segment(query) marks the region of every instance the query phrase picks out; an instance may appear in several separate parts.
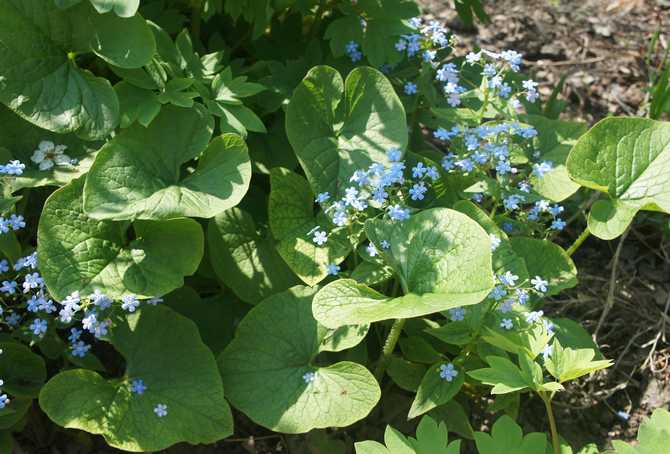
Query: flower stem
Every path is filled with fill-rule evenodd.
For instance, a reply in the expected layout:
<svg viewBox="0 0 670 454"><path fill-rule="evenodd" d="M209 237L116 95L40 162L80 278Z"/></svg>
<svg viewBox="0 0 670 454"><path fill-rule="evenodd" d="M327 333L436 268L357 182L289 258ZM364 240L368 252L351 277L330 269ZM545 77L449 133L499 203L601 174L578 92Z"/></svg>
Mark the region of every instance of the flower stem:
<svg viewBox="0 0 670 454"><path fill-rule="evenodd" d="M390 361L391 356L396 346L405 323L407 319L396 319L393 324L384 343L383 349L374 372L375 378L379 381L382 379Z"/></svg>
<svg viewBox="0 0 670 454"><path fill-rule="evenodd" d="M560 454L560 442L555 419L554 416L551 403L551 396L543 393L540 396L544 402L549 422L551 434L553 450L553 454Z"/></svg>
<svg viewBox="0 0 670 454"><path fill-rule="evenodd" d="M580 235L574 242L567 250L566 253L568 256L572 256L576 251L589 236L590 235L590 231L588 227L586 227Z"/></svg>

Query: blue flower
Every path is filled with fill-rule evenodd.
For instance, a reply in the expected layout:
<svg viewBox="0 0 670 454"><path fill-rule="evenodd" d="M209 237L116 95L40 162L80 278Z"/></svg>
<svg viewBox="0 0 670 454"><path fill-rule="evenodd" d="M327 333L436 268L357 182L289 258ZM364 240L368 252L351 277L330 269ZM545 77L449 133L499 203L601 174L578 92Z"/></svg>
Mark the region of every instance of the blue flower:
<svg viewBox="0 0 670 454"><path fill-rule="evenodd" d="M427 191L428 190L424 183L420 182L412 186L409 190L410 195L412 200L422 200L424 199L424 195Z"/></svg>
<svg viewBox="0 0 670 454"><path fill-rule="evenodd" d="M552 222L550 229L560 231L564 229L564 228L567 224L565 221L560 218L555 218Z"/></svg>
<svg viewBox="0 0 670 454"><path fill-rule="evenodd" d="M455 308L449 309L449 316L452 321L460 321L464 320L465 314L465 309L461 307L459 307Z"/></svg>
<svg viewBox="0 0 670 454"><path fill-rule="evenodd" d="M148 388L147 387L142 379L133 379L131 383L130 389L132 393L140 395L144 393Z"/></svg>
<svg viewBox="0 0 670 454"><path fill-rule="evenodd" d="M78 357L81 358L85 357L89 350L90 350L91 346L82 341L77 341L71 345L71 352L74 357Z"/></svg>
<svg viewBox="0 0 670 454"><path fill-rule="evenodd" d="M166 404L157 404L153 410L156 415L160 418L167 416L168 412L168 408Z"/></svg>
<svg viewBox="0 0 670 454"><path fill-rule="evenodd" d="M0 409L4 409L11 401L8 397L7 394L1 394L0 397Z"/></svg>
<svg viewBox="0 0 670 454"><path fill-rule="evenodd" d="M303 378L304 383L308 384L313 382L316 378L316 372L308 372L304 374L303 374L302 378Z"/></svg>
<svg viewBox="0 0 670 454"><path fill-rule="evenodd" d="M506 330L510 330L513 328L513 324L512 320L508 318L503 318L500 324L500 327L506 329Z"/></svg>
<svg viewBox="0 0 670 454"><path fill-rule="evenodd" d="M535 311L529 312L525 314L527 324L528 323L534 323L540 320L543 315L543 311L539 310L541 311Z"/></svg>
<svg viewBox="0 0 670 454"><path fill-rule="evenodd" d="M386 154L388 158L391 162L397 162L401 160L402 156L402 151L398 148L393 147L395 148L389 148L386 152Z"/></svg>
<svg viewBox="0 0 670 454"><path fill-rule="evenodd" d="M543 279L539 276L536 276L530 281L533 286L535 290L543 293L547 291L548 287L548 281Z"/></svg>
<svg viewBox="0 0 670 454"><path fill-rule="evenodd" d="M404 88L404 93L407 95L413 95L417 93L417 85L414 83L409 81L405 83Z"/></svg>
<svg viewBox="0 0 670 454"><path fill-rule="evenodd" d="M500 282L504 284L502 285L510 286L512 287L516 285L516 281L519 279L519 275L514 275L511 271L507 271L503 274L498 276Z"/></svg>
<svg viewBox="0 0 670 454"><path fill-rule="evenodd" d="M47 330L48 324L46 320L40 319L39 318L34 320L33 321L29 328L33 333L36 336L41 336L45 334Z"/></svg>
<svg viewBox="0 0 670 454"><path fill-rule="evenodd" d="M389 216L391 220L398 221L403 221L410 218L409 209L403 208L398 204L396 204L388 207Z"/></svg>
<svg viewBox="0 0 670 454"><path fill-rule="evenodd" d="M327 270L328 274L334 276L338 274L340 270L340 266L335 263L331 263L327 265Z"/></svg>
<svg viewBox="0 0 670 454"><path fill-rule="evenodd" d="M122 303L121 308L126 311L130 312L134 312L140 304L140 302L134 294L130 294L122 296Z"/></svg>
<svg viewBox="0 0 670 454"><path fill-rule="evenodd" d="M440 378L449 382L453 381L454 378L458 375L458 371L457 371L452 363L448 363L446 364L442 364L440 367Z"/></svg>
<svg viewBox="0 0 670 454"><path fill-rule="evenodd" d="M323 203L330 199L330 195L329 192L324 192L318 194L315 200L316 203Z"/></svg>

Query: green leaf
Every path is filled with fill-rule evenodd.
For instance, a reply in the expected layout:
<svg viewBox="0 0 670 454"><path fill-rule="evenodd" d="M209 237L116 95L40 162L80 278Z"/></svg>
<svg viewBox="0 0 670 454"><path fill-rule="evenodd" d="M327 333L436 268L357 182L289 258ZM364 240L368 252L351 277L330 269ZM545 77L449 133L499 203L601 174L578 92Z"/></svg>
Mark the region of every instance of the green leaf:
<svg viewBox="0 0 670 454"><path fill-rule="evenodd" d="M358 282L369 286L373 286L390 280L393 276L392 270L388 267L375 263L369 262L364 260L360 262L358 266L352 271L350 277Z"/></svg>
<svg viewBox="0 0 670 454"><path fill-rule="evenodd" d="M305 433L315 428L338 427L347 426L367 416L380 399L380 389L372 374L362 365L344 361L328 366L317 365L314 360L322 349L323 341L329 331L318 324L311 315L311 301L315 290L302 287L295 287L289 291L277 294L265 300L251 310L239 325L235 337L219 359L228 398L233 405L257 423L272 430L287 433ZM311 372L315 373L314 381L306 382L303 375Z"/></svg>
<svg viewBox="0 0 670 454"><path fill-rule="evenodd" d="M477 223L462 213L444 208L435 208L422 211L414 215L408 221L398 222L375 219L367 221L365 229L369 239L377 245L383 259L395 272L405 291L422 295L428 293L441 294L445 301L443 310L453 307L477 303L486 297L493 283L489 236ZM383 250L380 245L382 240L388 241L391 245L389 249Z"/></svg>
<svg viewBox="0 0 670 454"><path fill-rule="evenodd" d="M670 440L670 412L662 408L655 409L650 418L642 422L639 428L637 439L639 443L637 446L629 445L621 441L613 441L616 454L657 454L665 451Z"/></svg>
<svg viewBox="0 0 670 454"><path fill-rule="evenodd" d="M79 369L62 372L51 379L40 392L40 406L53 422L67 428L75 428L102 435L110 446L130 451L159 451L179 442L200 443L212 443L233 434L233 422L229 407L225 400L222 382L214 356L201 339L194 323L166 307L154 307L146 306L112 329L109 339L126 361L126 371L122 378L107 380L95 372ZM142 379L147 387L143 394L132 394L130 386L133 379ZM159 404L167 405L168 414L162 418L155 415L153 409Z"/></svg>
<svg viewBox="0 0 670 454"><path fill-rule="evenodd" d="M432 345L423 337L419 335L411 335L409 336L400 338L399 343L404 358L411 361L428 364L432 364L441 360L442 355L434 349Z"/></svg>
<svg viewBox="0 0 670 454"><path fill-rule="evenodd" d="M83 177L54 192L46 201L39 223L37 237L38 245L37 249L41 272L50 293L60 301L75 290L85 295L99 289L114 299L130 292L142 297L151 297L165 294L183 285L184 276L194 274L203 256L203 233L198 223L190 219L175 219L168 221L136 221L133 226L135 240L128 240L129 222L98 221L88 218L83 211L82 193L84 184Z"/></svg>
<svg viewBox="0 0 670 454"><path fill-rule="evenodd" d="M445 362L441 361L429 367L422 380L408 414L408 419L414 418L450 401L460 390L464 382L465 374L463 369L456 367L457 375L450 381L441 378L440 373L440 368Z"/></svg>
<svg viewBox="0 0 670 454"><path fill-rule="evenodd" d="M223 295L218 295L202 299L196 291L189 287L182 287L165 296L164 300L166 305L178 313L192 320L197 326L203 342L217 355L222 351L232 337L234 317L237 316L232 299Z"/></svg>
<svg viewBox="0 0 670 454"><path fill-rule="evenodd" d="M387 369L387 373L394 383L402 389L412 392L416 392L426 372L427 368L425 365L415 363L393 356L390 361Z"/></svg>
<svg viewBox="0 0 670 454"><path fill-rule="evenodd" d="M100 13L105 13L112 11L117 15L121 17L131 17L135 15L140 4L140 0L90 0L96 10Z"/></svg>
<svg viewBox="0 0 670 454"><path fill-rule="evenodd" d="M268 210L270 227L273 235L279 242L277 249L280 255L297 276L308 285L314 286L327 277L329 263L340 264L350 252L352 247L346 230L330 231L332 223L324 213L314 214L314 196L304 178L285 169L273 168L270 174L271 191ZM322 230L329 233L327 242L321 246L314 243L311 234L317 226Z"/></svg>
<svg viewBox="0 0 670 454"><path fill-rule="evenodd" d="M638 210L650 210L670 213L670 180L666 177L670 169L670 123L640 118L606 118L595 125L579 140L570 153L567 163L568 170L572 179L584 186L607 193L609 198L593 205L588 222L591 232L603 239L612 239L622 234Z"/></svg>
<svg viewBox="0 0 670 454"><path fill-rule="evenodd" d="M525 261L530 279L539 276L549 282L546 294L548 296L559 294L562 290L574 287L577 283L577 270L572 260L561 247L548 240L542 240L525 237L512 237L511 243L515 253Z"/></svg>
<svg viewBox="0 0 670 454"><path fill-rule="evenodd" d="M121 81L113 87L118 97L120 105L120 124L121 128L127 128L135 122L139 122L142 126L147 127L160 112L161 105L155 93L151 90L137 87L125 81Z"/></svg>
<svg viewBox="0 0 670 454"><path fill-rule="evenodd" d="M13 439L9 431L2 431L0 434L0 452L13 453Z"/></svg>
<svg viewBox="0 0 670 454"><path fill-rule="evenodd" d="M271 295L285 290L297 284L298 280L275 249L275 241L267 231L262 237L251 215L237 207L220 214L210 221L208 231L208 240L210 261L219 279L233 290L237 296L246 302L254 304Z"/></svg>
<svg viewBox="0 0 670 454"><path fill-rule="evenodd" d="M495 356L490 356L485 359L489 363L490 367L467 372L471 377L485 384L493 386L491 394L504 394L521 390L533 385L524 376L518 366L506 358Z"/></svg>
<svg viewBox="0 0 670 454"><path fill-rule="evenodd" d="M64 11L56 7L51 1L35 0L6 0L0 6L0 96L0 100L22 117L42 128L59 133L75 132L84 139L103 139L117 126L119 118L119 103L110 83L77 66L74 60L77 54L93 52L111 64L126 68L137 68L149 62L155 50L155 41L146 21L138 15L125 19L112 15L98 15L89 4L83 3ZM36 67L34 61L42 62Z"/></svg>
<svg viewBox="0 0 670 454"><path fill-rule="evenodd" d="M0 409L0 430L10 429L22 420L32 405L33 399L28 398L19 397L11 400L13 401L3 409Z"/></svg>
<svg viewBox="0 0 670 454"><path fill-rule="evenodd" d="M385 152L390 148L404 149L407 143L407 129L404 109L391 84L379 71L366 67L355 68L344 81L335 69L325 66L318 66L311 69L296 89L286 110L286 130L289 141L294 150L312 188L315 193L328 192L336 199L342 196L355 169L368 168L371 163L390 164Z"/></svg>
<svg viewBox="0 0 670 454"><path fill-rule="evenodd" d="M211 118L205 114L203 109L184 109L165 105L147 129L137 124L123 131L101 149L86 179L84 199L84 207L87 214L96 219L170 219L185 216L210 218L238 204L248 189L251 176L251 167L245 142L235 134L225 134L214 139L207 146L212 130ZM199 160L196 169L182 177L181 165L195 158Z"/></svg>
<svg viewBox="0 0 670 454"><path fill-rule="evenodd" d="M561 383L586 375L595 371L609 367L613 364L611 360L593 360L597 351L593 349L581 349L563 348L559 341L555 340L552 345L552 352L545 361L545 367L549 373Z"/></svg>
<svg viewBox="0 0 670 454"><path fill-rule="evenodd" d="M32 398L37 396L41 387L45 381L47 375L45 362L41 357L33 353L30 349L23 345L15 342L1 342L0 347L0 378L5 382L2 386L2 390L14 397L19 397Z"/></svg>
<svg viewBox="0 0 670 454"><path fill-rule="evenodd" d="M386 447L379 443L372 441L368 441L355 443L356 454L433 454L437 453L450 454L459 454L461 441L457 440L448 444L448 433L446 425L443 421L439 423L429 416L424 416L421 420L416 430L416 438L406 437L402 434L390 426L386 428L384 439Z"/></svg>
<svg viewBox="0 0 670 454"><path fill-rule="evenodd" d="M490 435L482 432L475 432L475 441L479 454L497 454L501 453L530 454L542 454L546 452L547 442L546 434L540 433L531 433L524 436L521 428L513 419L506 415L502 415L495 423L492 428Z"/></svg>
<svg viewBox="0 0 670 454"><path fill-rule="evenodd" d="M542 161L551 161L552 169L540 178L532 175L531 180L534 190L544 197L555 202L560 202L571 196L579 189L579 185L570 179L566 165L566 161L569 153L576 140L587 131L588 127L587 123L558 120L554 120L538 115L520 115L519 120L532 126L537 130L538 134L536 141L536 147Z"/></svg>
<svg viewBox="0 0 670 454"><path fill-rule="evenodd" d="M98 142L86 142L72 134L56 134L50 131L42 129L23 119L4 106L0 105L0 147L4 147L10 152L13 159L17 159L27 165L22 174L16 177L12 185L13 191L26 187L35 187L47 185L54 185L61 186L87 172L94 160L96 149L102 144ZM54 165L50 170L40 170L37 163L31 162L31 157L42 141L49 141L56 145L63 145L67 147L64 153L78 162L75 166Z"/></svg>

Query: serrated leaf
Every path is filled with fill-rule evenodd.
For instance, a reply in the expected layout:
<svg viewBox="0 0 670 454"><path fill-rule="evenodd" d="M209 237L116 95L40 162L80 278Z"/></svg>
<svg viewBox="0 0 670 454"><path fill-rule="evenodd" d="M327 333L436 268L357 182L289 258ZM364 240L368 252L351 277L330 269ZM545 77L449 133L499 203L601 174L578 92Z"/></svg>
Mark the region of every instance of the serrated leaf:
<svg viewBox="0 0 670 454"><path fill-rule="evenodd" d="M87 214L93 218L105 220L146 219L170 219L185 216L210 218L238 204L248 189L251 176L251 168L246 144L238 135L224 134L209 142L212 130L212 120L202 109L184 109L165 105L147 129L136 124L123 131L101 149L87 176L84 191L84 207ZM195 158L199 160L195 170L183 177L181 168L183 164Z"/></svg>
<svg viewBox="0 0 670 454"><path fill-rule="evenodd" d="M506 358L495 356L490 356L485 358L491 367L466 372L467 374L485 384L493 386L491 394L504 394L521 390L533 385L527 380L526 380L519 367Z"/></svg>
<svg viewBox="0 0 670 454"><path fill-rule="evenodd" d="M670 123L640 118L606 118L595 125L578 141L571 151L567 163L568 170L572 179L584 186L607 193L608 199L595 204L589 216L589 229L597 236L603 239L612 239L622 234L638 210L650 210L670 213L670 180L667 176L670 172Z"/></svg>
<svg viewBox="0 0 670 454"><path fill-rule="evenodd" d="M545 434L541 433L531 433L524 436L521 427L515 423L513 419L506 415L504 415L497 420L493 426L490 435L482 432L475 432L475 441L479 454L498 454L504 452L523 454L541 454L545 453L547 445L547 439Z"/></svg>
<svg viewBox="0 0 670 454"><path fill-rule="evenodd" d="M234 208L223 212L210 221L208 229L208 241L210 261L219 279L233 290L236 295L246 302L254 304L275 293L284 291L298 283L297 278L277 252L275 246L275 241L268 232L264 237L259 234L253 217L242 209Z"/></svg>
<svg viewBox="0 0 670 454"><path fill-rule="evenodd" d="M279 242L277 249L280 255L297 276L308 285L314 286L327 277L329 263L340 264L352 250L347 231L341 230L329 233L327 242L320 246L313 242L311 233L317 226L328 233L332 224L328 217L323 213L314 216L314 197L306 180L302 177L285 169L273 168L270 174L271 189L268 210L270 227L273 235Z"/></svg>
<svg viewBox="0 0 670 454"><path fill-rule="evenodd" d="M368 168L371 163L390 164L386 152L390 148L404 149L407 143L407 127L404 109L391 84L379 71L366 67L360 67L353 70L344 82L336 70L327 66L313 67L295 90L286 111L286 130L288 138L304 170L314 193L329 192L333 198L340 198L349 184L349 179L356 169Z"/></svg>
<svg viewBox="0 0 670 454"><path fill-rule="evenodd" d="M219 359L227 395L233 406L243 412L258 424L276 431L287 433L304 433L316 428L347 426L365 417L377 403L380 397L380 389L372 374L362 365L345 361L325 367L315 365L314 360L321 350L323 340L328 334L328 330L318 324L311 314L311 301L315 290L302 287L295 287L289 291L277 294L265 300L251 310L239 325L235 337ZM305 380L304 375L311 372L316 373L313 381Z"/></svg>
<svg viewBox="0 0 670 454"><path fill-rule="evenodd" d="M230 409L224 398L224 390L215 359L210 350L202 343L195 324L168 308L146 306L112 329L110 339L113 345L126 360L126 370L123 378L107 380L95 372L79 369L62 372L51 379L40 392L40 406L53 422L67 428L75 428L102 435L110 446L137 452L162 450L178 442L201 443L213 443L233 433L233 423ZM147 388L143 394L131 393L130 383L135 379L142 379ZM157 404L167 405L167 416L160 418L153 413Z"/></svg>
<svg viewBox="0 0 670 454"><path fill-rule="evenodd" d="M552 345L552 350L550 355L545 361L545 367L549 373L561 383L571 380L604 368L612 366L612 360L593 360L597 351L593 349L579 349L563 348L559 341L554 341Z"/></svg>
<svg viewBox="0 0 670 454"><path fill-rule="evenodd" d="M429 367L422 380L408 414L408 419L414 418L450 401L460 390L464 383L465 377L465 372L462 368L456 367L457 375L450 381L443 379L440 375L440 366L446 363L441 361Z"/></svg>
<svg viewBox="0 0 670 454"><path fill-rule="evenodd" d="M128 222L97 221L89 218L84 214L82 197L84 182L82 177L54 192L46 201L39 223L37 237L38 245L37 250L41 273L50 292L56 299L61 300L74 291L87 295L98 289L114 298L130 293L143 297L163 295L183 285L184 276L194 274L203 256L203 233L198 223L190 219L175 219L167 221L138 221L133 226L135 240L129 241L127 232L130 226Z"/></svg>

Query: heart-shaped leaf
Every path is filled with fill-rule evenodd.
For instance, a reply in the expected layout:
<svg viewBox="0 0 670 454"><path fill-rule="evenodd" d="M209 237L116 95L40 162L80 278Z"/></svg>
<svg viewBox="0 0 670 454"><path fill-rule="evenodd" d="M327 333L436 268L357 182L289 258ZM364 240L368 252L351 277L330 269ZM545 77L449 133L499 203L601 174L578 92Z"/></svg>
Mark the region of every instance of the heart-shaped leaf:
<svg viewBox="0 0 670 454"><path fill-rule="evenodd" d="M407 129L404 109L392 86L382 73L372 68L360 67L353 70L344 82L336 70L327 66L317 66L312 68L295 91L288 106L286 116L286 130L289 141L295 152L315 193L328 192L336 199L342 196L352 174L358 169L367 169L371 163L389 164L386 152L389 148L404 149L407 143Z"/></svg>
<svg viewBox="0 0 670 454"><path fill-rule="evenodd" d="M298 280L275 249L275 241L267 232L264 237L260 235L252 216L245 211L238 208L233 208L220 214L210 221L208 231L208 241L210 262L220 280L234 291L236 295L246 302L255 304L273 294L286 290L296 284Z"/></svg>
<svg viewBox="0 0 670 454"><path fill-rule="evenodd" d="M318 324L311 314L311 303L315 290L302 287L295 287L289 291L272 296L253 308L239 325L236 335L219 359L227 395L232 405L244 413L257 423L278 432L291 433L305 433L315 428L338 427L347 426L365 417L377 403L380 397L380 389L372 374L362 365L345 361L328 366L317 366L313 361L323 348L323 341L329 334L329 330Z"/></svg>
<svg viewBox="0 0 670 454"><path fill-rule="evenodd" d="M326 243L321 246L313 242L312 233L316 228L328 232L332 226L330 219L322 212L314 216L314 197L306 180L300 176L283 168L273 168L270 173L271 189L268 212L270 225L273 235L279 242L277 249L280 255L298 277L312 287L328 276L328 265L332 263L339 264L346 258L352 248L347 231L343 229L329 233Z"/></svg>
<svg viewBox="0 0 670 454"><path fill-rule="evenodd" d="M82 194L84 182L82 177L53 193L48 199L43 209L38 228L38 258L42 275L50 292L56 299L61 300L74 291L87 294L99 289L111 297L117 297L129 293L147 297L165 294L183 285L184 276L194 274L203 256L204 242L202 230L198 223L190 219L176 219L168 221L138 221L133 224L134 240L128 240L129 222L96 221L87 217L83 210Z"/></svg>
<svg viewBox="0 0 670 454"><path fill-rule="evenodd" d="M230 408L224 398L224 390L214 355L201 340L194 323L166 307L154 307L146 306L130 316L111 330L110 341L126 361L126 371L122 378L106 379L94 371L78 369L61 372L50 380L40 392L40 406L52 421L64 427L80 429L95 434L103 435L109 445L129 451L159 451L179 442L200 443L213 443L232 434L233 424ZM133 392L132 383L140 379L147 388L141 393ZM158 405L166 405L167 414L161 418L154 411Z"/></svg>
<svg viewBox="0 0 670 454"><path fill-rule="evenodd" d="M87 214L96 219L169 219L186 216L211 218L225 210L237 205L247 191L251 176L251 167L246 146L243 140L235 134L225 134L209 142L213 127L212 118L201 108L188 109L165 105L147 129L138 123L123 131L101 149L86 179L84 205ZM199 160L195 170L183 177L182 165L195 158Z"/></svg>
<svg viewBox="0 0 670 454"><path fill-rule="evenodd" d="M87 2L62 11L52 1L34 0L5 0L0 5L0 101L24 118L40 127L59 133L75 132L85 139L102 139L118 125L119 109L118 100L109 82L77 66L75 59L78 54L92 52L113 65L128 68L138 68L149 62L155 51L155 40L145 20L139 15L123 19L112 14L100 15Z"/></svg>
<svg viewBox="0 0 670 454"><path fill-rule="evenodd" d="M662 122L640 118L608 118L599 122L581 137L570 153L567 163L568 170L572 179L584 186L607 193L609 197L594 204L588 218L589 228L593 234L602 239L612 239L623 233L639 210L650 210L670 213L670 130L670 122Z"/></svg>

